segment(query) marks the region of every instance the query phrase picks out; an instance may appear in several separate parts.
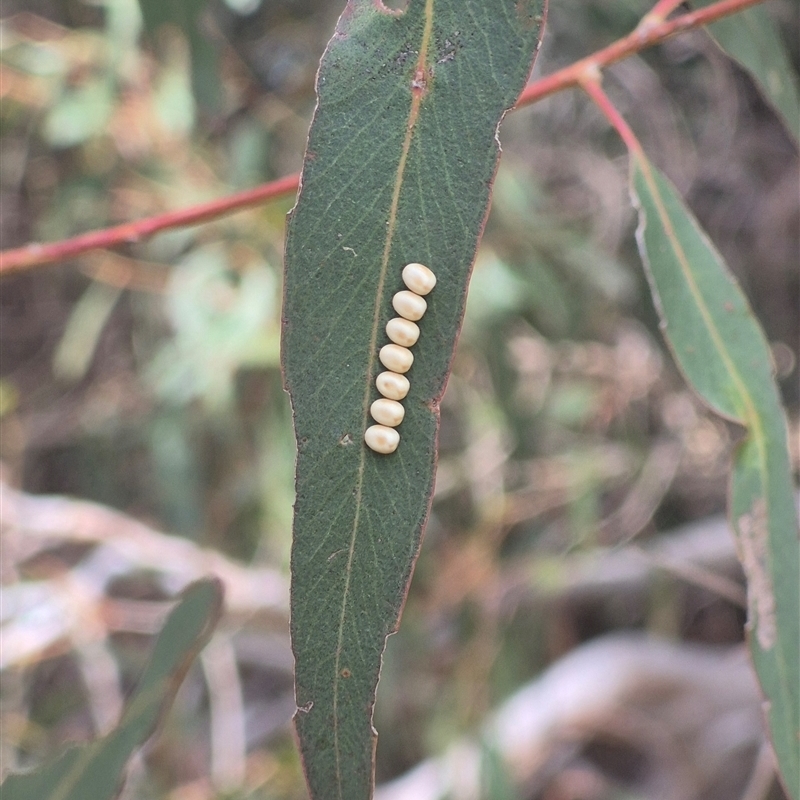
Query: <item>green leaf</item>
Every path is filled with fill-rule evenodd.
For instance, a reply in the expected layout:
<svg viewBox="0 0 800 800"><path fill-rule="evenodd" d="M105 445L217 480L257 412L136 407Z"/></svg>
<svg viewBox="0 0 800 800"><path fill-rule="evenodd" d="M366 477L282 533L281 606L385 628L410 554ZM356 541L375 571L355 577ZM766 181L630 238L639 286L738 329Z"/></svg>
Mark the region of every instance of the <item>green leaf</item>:
<svg viewBox="0 0 800 800"><path fill-rule="evenodd" d="M765 97L778 113L789 132L796 140L800 139L800 89L795 71L779 30L766 8L756 6L713 22L707 27L710 33L724 51L750 73ZM707 0L699 5L709 5L712 0Z"/></svg>
<svg viewBox="0 0 800 800"><path fill-rule="evenodd" d="M118 796L125 766L132 755L152 734L169 709L176 693L192 661L208 640L221 613L222 601L222 584L215 579L198 581L184 591L180 602L170 615L156 642L152 656L134 695L128 704L118 727L106 736L89 744L69 749L54 761L27 773L10 775L3 784L2 797L7 800L110 800Z"/></svg>
<svg viewBox="0 0 800 800"><path fill-rule="evenodd" d="M794 800L800 785L800 754L798 748L800 722L800 546L787 443L786 424L773 376L770 351L762 331L736 281L671 184L639 153L632 153L632 194L640 215L638 241L666 338L687 381L713 410L745 427L745 434L735 453L730 493L730 509L740 557L747 577L749 647L767 703L768 723L784 783Z"/></svg>
<svg viewBox="0 0 800 800"><path fill-rule="evenodd" d="M192 85L195 98L200 106L211 112L219 111L221 104L220 69L218 50L205 34L203 20L208 11L208 0L138 0L146 31L151 34L166 23L180 30L186 37L191 54Z"/></svg>
<svg viewBox="0 0 800 800"><path fill-rule="evenodd" d="M102 333L122 293L122 289L97 282L92 282L75 305L71 313L63 335L56 349L53 359L53 371L56 377L69 381L77 381L83 378L89 369Z"/></svg>
<svg viewBox="0 0 800 800"><path fill-rule="evenodd" d="M111 82L104 77L90 79L78 88L67 90L44 118L43 135L47 142L55 148L65 148L81 144L91 138L104 132L113 111L113 87Z"/></svg>
<svg viewBox="0 0 800 800"><path fill-rule="evenodd" d="M391 13L372 0L350 0L323 58L318 77L318 105L310 133L300 195L287 227L283 352L285 381L292 398L298 450L292 574L292 637L296 663L297 732L312 797L362 800L372 794L376 737L370 724L385 638L397 626L430 505L435 467L438 411L462 317L469 274L486 215L499 153L495 132L524 85L539 43L544 0L518 1L411 0L406 13ZM390 299L402 287L401 268L411 260L428 264L438 276L416 344L399 450L387 456L368 451L363 440L379 370L378 349L387 342L383 327L393 314Z"/></svg>
<svg viewBox="0 0 800 800"><path fill-rule="evenodd" d="M275 276L265 263L257 262L240 271L233 271L223 248L217 245L209 245L192 251L173 269L166 298L168 315L176 335L156 355L147 372L161 397L175 404L185 404L200 396L211 406L221 410L232 400L237 370L245 364L276 365L278 357L278 327Z"/></svg>

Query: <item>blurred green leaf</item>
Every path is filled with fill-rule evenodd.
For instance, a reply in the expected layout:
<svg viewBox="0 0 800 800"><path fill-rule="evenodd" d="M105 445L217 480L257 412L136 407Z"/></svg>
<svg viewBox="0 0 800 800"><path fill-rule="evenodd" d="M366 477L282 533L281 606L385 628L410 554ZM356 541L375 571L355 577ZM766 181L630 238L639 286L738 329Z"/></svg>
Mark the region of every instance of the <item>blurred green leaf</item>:
<svg viewBox="0 0 800 800"><path fill-rule="evenodd" d="M532 293L519 277L515 275L501 259L483 249L471 279L468 301L468 313L469 326L481 331L490 320L503 316L519 313Z"/></svg>
<svg viewBox="0 0 800 800"><path fill-rule="evenodd" d="M370 0L350 0L326 52L318 76L318 107L310 133L300 197L290 220L286 248L283 359L286 383L292 397L298 452L292 576L292 631L296 665L297 729L312 797L362 800L372 795L375 739L371 719L385 638L396 627L419 546L433 487L438 409L462 316L468 277L483 224L499 153L495 132L504 112L512 106L529 73L539 40L543 9L541 0L512 4L495 0L466 5L459 0L412 0L405 14L388 14ZM382 328L392 315L391 298L402 286L400 270L410 260L428 264L439 277L420 327L399 449L388 457L372 452L362 443L380 365L376 353L386 341Z"/></svg>
<svg viewBox="0 0 800 800"><path fill-rule="evenodd" d="M519 797L509 774L509 769L497 747L486 739L480 741L480 771L481 797L490 800L514 800Z"/></svg>
<svg viewBox="0 0 800 800"><path fill-rule="evenodd" d="M234 188L242 189L258 184L267 172L270 139L261 122L256 120L244 119L236 124L232 129L229 142L230 164L229 181Z"/></svg>
<svg viewBox="0 0 800 800"><path fill-rule="evenodd" d="M124 74L126 67L126 59L134 60L143 22L138 0L101 0L106 10L106 28L111 46L111 57Z"/></svg>
<svg viewBox="0 0 800 800"><path fill-rule="evenodd" d="M167 59L154 93L154 104L157 117L165 129L176 134L186 135L190 133L195 121L195 105L188 74L178 58Z"/></svg>
<svg viewBox="0 0 800 800"><path fill-rule="evenodd" d="M106 736L90 744L69 749L54 761L27 773L10 775L2 785L3 800L110 800L118 796L126 764L133 754L153 733L170 708L176 693L193 660L208 640L220 615L222 606L222 584L214 578L194 583L183 592L179 603L170 615L156 642L151 659L116 729Z"/></svg>
<svg viewBox="0 0 800 800"><path fill-rule="evenodd" d="M221 73L218 53L216 48L206 35L203 22L209 4L207 0L139 0L142 15L146 32L153 33L166 24L180 31L187 39L191 53L191 68L193 93L199 105L209 111L216 111L220 108L222 95L220 77Z"/></svg>
<svg viewBox="0 0 800 800"><path fill-rule="evenodd" d="M84 377L89 368L100 336L122 292L119 288L93 281L75 305L70 315L66 328L53 357L53 370L56 377L71 381L77 381Z"/></svg>
<svg viewBox="0 0 800 800"><path fill-rule="evenodd" d="M769 348L760 327L736 281L671 184L641 154L632 153L632 194L639 213L638 241L666 338L687 381L713 410L747 429L735 453L730 498L731 515L748 584L748 621L750 649L767 703L769 727L785 786L795 800L800 786L800 754L797 749L800 726L800 547L786 435L786 423L774 381Z"/></svg>
<svg viewBox="0 0 800 800"><path fill-rule="evenodd" d="M175 404L183 404L197 397L203 397L213 406L221 407L231 400L236 371L244 364L273 365L278 363L277 290L275 275L263 262L252 264L240 274L230 271L225 250L220 246L209 246L192 251L173 272L167 297L168 313L176 335L156 356L149 368L149 375L161 395Z"/></svg>
<svg viewBox="0 0 800 800"><path fill-rule="evenodd" d="M29 74L48 77L53 76L62 76L68 70L68 62L64 55L49 42L35 42L27 40L19 40L13 31L8 31L6 25L0 28L3 39L2 52L3 60L8 63Z"/></svg>
<svg viewBox="0 0 800 800"><path fill-rule="evenodd" d="M112 83L107 77L98 77L89 80L77 88L66 91L48 113L44 119L43 137L54 147L69 147L81 144L92 137L104 132L113 111L114 103L114 93Z"/></svg>
<svg viewBox="0 0 800 800"><path fill-rule="evenodd" d="M600 400L599 393L596 387L588 381L575 381L554 388L548 400L548 410L552 420L569 427L579 427L585 425L595 413Z"/></svg>
<svg viewBox="0 0 800 800"><path fill-rule="evenodd" d="M180 409L168 408L163 414L153 420L147 431L150 459L161 515L170 530L197 541L207 529L203 513L202 457L198 452L197 431Z"/></svg>
<svg viewBox="0 0 800 800"><path fill-rule="evenodd" d="M708 30L724 51L750 73L765 97L779 114L789 132L796 140L800 140L800 87L788 53L778 28L765 7L756 6L718 20L709 25ZM713 0L705 0L698 5L709 5Z"/></svg>

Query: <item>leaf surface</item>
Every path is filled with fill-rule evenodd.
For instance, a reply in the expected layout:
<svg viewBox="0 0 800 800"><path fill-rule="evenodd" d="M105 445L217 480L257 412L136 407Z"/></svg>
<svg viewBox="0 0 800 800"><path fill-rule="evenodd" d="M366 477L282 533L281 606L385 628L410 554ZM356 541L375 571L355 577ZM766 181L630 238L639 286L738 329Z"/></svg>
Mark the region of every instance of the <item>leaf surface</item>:
<svg viewBox="0 0 800 800"><path fill-rule="evenodd" d="M292 640L296 663L297 732L312 797L358 800L372 796L375 741L372 713L385 639L397 626L430 505L434 478L439 400L444 390L463 313L468 279L485 218L499 153L496 131L504 112L513 105L528 76L540 40L544 0L412 0L404 14L390 13L374 0L350 0L323 58L318 76L318 105L310 132L299 197L288 224L282 351L286 385L291 395L298 448L292 568ZM366 449L363 440L380 367L377 350L388 341L383 327L394 314L390 299L402 287L401 268L412 260L426 264L438 275L414 352L399 449L383 456Z"/></svg>
<svg viewBox="0 0 800 800"><path fill-rule="evenodd" d="M2 797L7 800L111 800L118 796L125 768L134 751L150 737L169 709L176 693L191 663L210 637L221 612L222 602L222 586L218 580L202 580L191 585L182 594L180 602L172 612L156 642L152 656L133 697L129 702L118 726L109 734L89 744L68 749L55 760L28 773L10 775L2 785Z"/></svg>
<svg viewBox="0 0 800 800"><path fill-rule="evenodd" d="M666 338L687 381L714 411L746 428L735 453L730 491L730 514L747 580L749 647L764 694L770 732L786 788L795 800L800 786L800 647L800 545L787 442L786 423L774 379L769 346L746 298L723 261L669 181L640 154L633 153L631 171L632 194L640 219L637 237Z"/></svg>

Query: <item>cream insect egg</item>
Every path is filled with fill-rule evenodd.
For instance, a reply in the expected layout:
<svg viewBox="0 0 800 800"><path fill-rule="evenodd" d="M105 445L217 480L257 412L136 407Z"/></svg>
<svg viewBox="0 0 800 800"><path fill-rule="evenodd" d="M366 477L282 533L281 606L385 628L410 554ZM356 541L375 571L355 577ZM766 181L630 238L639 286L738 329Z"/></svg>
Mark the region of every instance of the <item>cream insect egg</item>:
<svg viewBox="0 0 800 800"><path fill-rule="evenodd" d="M379 354L379 358L382 364L389 370L396 373L404 373L408 371L413 363L414 357L409 349L396 344L387 344L380 349Z"/></svg>
<svg viewBox="0 0 800 800"><path fill-rule="evenodd" d="M420 296L411 291L403 290L396 293L392 300L392 306L399 315L407 320L416 321L422 318L427 308L427 302Z"/></svg>
<svg viewBox="0 0 800 800"><path fill-rule="evenodd" d="M400 439L399 433L394 428L378 424L369 427L366 431L364 437L367 446L374 451L383 454L388 454L393 452L397 449Z"/></svg>
<svg viewBox="0 0 800 800"><path fill-rule="evenodd" d="M390 320L386 326L386 334L392 342L405 347L411 347L416 343L419 337L420 333L419 327L412 321L399 317Z"/></svg>
<svg viewBox="0 0 800 800"><path fill-rule="evenodd" d="M410 388L409 380L403 375L389 371L384 371L378 375L376 382L376 386L381 395L392 400L399 401L406 397Z"/></svg>
<svg viewBox="0 0 800 800"><path fill-rule="evenodd" d="M410 290L418 295L426 295L433 289L436 284L436 275L426 266L419 263L409 263L404 268L402 272L402 277L405 284Z"/></svg>
<svg viewBox="0 0 800 800"><path fill-rule="evenodd" d="M406 397L410 389L410 382L404 375L412 366L414 357L409 349L418 341L420 334L419 326L414 323L423 317L427 309L427 303L422 295L427 295L435 287L437 280L433 271L423 264L411 262L402 269L402 279L408 290L399 291L393 296L392 305L399 317L389 320L386 326L386 334L392 343L383 346L379 352L379 360L388 369L376 377L376 387L382 396L371 404L370 413L377 424L368 427L364 435L365 444L376 453L387 454L394 452L399 445L400 435L395 429L404 419L405 409L399 401Z"/></svg>
<svg viewBox="0 0 800 800"><path fill-rule="evenodd" d="M374 401L370 408L371 415L379 424L391 427L396 427L401 423L405 415L405 409L401 403L387 398L381 398Z"/></svg>

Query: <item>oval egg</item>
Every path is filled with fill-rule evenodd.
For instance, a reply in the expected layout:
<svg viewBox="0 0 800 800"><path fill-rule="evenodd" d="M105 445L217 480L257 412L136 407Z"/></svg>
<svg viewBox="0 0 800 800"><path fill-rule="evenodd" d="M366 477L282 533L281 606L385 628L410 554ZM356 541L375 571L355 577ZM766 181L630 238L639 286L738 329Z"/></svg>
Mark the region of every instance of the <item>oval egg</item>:
<svg viewBox="0 0 800 800"><path fill-rule="evenodd" d="M405 410L402 404L394 400L385 398L381 398L374 401L371 405L370 412L375 421L382 425L390 427L397 427L402 421L405 414Z"/></svg>
<svg viewBox="0 0 800 800"><path fill-rule="evenodd" d="M376 381L376 386L379 392L385 397L390 399L399 401L406 397L410 389L410 381L403 375L389 371L385 371L378 375Z"/></svg>
<svg viewBox="0 0 800 800"><path fill-rule="evenodd" d="M420 334L420 329L415 323L407 319L400 317L390 319L385 328L387 335L392 342L405 347L412 347L417 341Z"/></svg>
<svg viewBox="0 0 800 800"><path fill-rule="evenodd" d="M411 291L403 290L396 293L392 300L392 306L399 315L407 320L416 321L422 318L427 308L427 303L423 298Z"/></svg>
<svg viewBox="0 0 800 800"><path fill-rule="evenodd" d="M419 295L426 295L435 287L437 280L435 274L425 265L418 263L408 263L402 271L402 277L405 284L411 291Z"/></svg>
<svg viewBox="0 0 800 800"><path fill-rule="evenodd" d="M394 452L398 447L400 439L399 433L393 428L378 424L370 426L365 432L364 438L366 443L369 448L378 453L387 454Z"/></svg>
<svg viewBox="0 0 800 800"><path fill-rule="evenodd" d="M379 354L379 358L382 364L389 370L396 373L405 373L410 369L414 359L413 355L409 349L396 344L387 344L380 349Z"/></svg>

